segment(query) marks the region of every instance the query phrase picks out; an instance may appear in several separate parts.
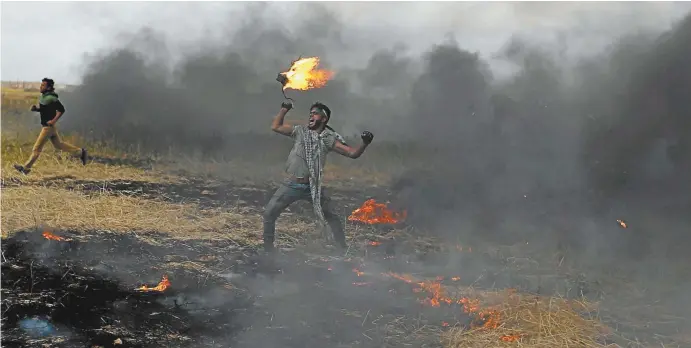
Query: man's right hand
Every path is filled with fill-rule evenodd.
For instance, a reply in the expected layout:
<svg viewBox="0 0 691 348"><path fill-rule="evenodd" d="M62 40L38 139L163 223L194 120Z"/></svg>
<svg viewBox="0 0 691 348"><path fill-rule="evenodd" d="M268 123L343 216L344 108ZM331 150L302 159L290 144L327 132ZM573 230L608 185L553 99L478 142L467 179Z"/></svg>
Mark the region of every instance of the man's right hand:
<svg viewBox="0 0 691 348"><path fill-rule="evenodd" d="M293 103L289 101L285 101L287 102L283 102L281 105L282 108L288 110L288 111L292 109L293 107Z"/></svg>
<svg viewBox="0 0 691 348"><path fill-rule="evenodd" d="M32 105L30 109L30 111L35 112L39 110L36 106L37 105Z"/></svg>

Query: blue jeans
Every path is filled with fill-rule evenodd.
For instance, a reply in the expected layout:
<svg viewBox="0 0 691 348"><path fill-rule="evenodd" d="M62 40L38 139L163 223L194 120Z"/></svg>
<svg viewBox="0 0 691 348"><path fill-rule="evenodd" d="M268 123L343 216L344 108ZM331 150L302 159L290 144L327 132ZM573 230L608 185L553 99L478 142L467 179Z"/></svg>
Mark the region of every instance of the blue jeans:
<svg viewBox="0 0 691 348"><path fill-rule="evenodd" d="M275 222L280 215L288 206L297 201L302 200L312 203L310 185L291 182L286 180L278 188L266 206L263 215L263 237L265 249L272 249L275 237ZM340 218L334 211L331 199L327 197L322 189L321 203L324 215L336 243L338 247L346 248L344 229Z"/></svg>

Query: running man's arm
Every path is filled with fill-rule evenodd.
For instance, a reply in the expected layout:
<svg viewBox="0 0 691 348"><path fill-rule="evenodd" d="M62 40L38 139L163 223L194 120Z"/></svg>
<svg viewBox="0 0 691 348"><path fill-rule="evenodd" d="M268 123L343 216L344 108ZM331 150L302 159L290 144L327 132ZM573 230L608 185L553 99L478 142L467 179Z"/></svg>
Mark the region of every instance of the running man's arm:
<svg viewBox="0 0 691 348"><path fill-rule="evenodd" d="M64 106L58 99L54 102L56 110L56 114L54 118L49 121L48 120L48 124L53 125L58 121L60 117L64 114L65 110Z"/></svg>

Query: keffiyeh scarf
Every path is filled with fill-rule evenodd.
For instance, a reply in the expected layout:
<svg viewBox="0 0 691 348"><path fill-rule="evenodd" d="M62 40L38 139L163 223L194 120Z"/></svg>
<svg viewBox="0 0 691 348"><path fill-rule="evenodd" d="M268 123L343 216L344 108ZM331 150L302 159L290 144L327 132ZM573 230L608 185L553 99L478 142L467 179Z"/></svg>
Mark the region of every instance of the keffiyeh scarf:
<svg viewBox="0 0 691 348"><path fill-rule="evenodd" d="M323 171L322 162L322 156L326 155L325 144L317 132L311 130L305 126L297 127L298 134L303 140L305 157L310 175L309 179L310 189L314 212L317 217L319 222L323 227L326 223L321 203L322 180L321 180Z"/></svg>

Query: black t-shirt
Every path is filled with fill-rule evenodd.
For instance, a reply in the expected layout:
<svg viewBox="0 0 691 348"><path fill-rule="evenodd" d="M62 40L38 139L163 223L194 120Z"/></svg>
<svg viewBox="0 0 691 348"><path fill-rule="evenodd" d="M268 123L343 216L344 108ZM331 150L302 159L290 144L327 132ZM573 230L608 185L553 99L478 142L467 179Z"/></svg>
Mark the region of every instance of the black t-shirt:
<svg viewBox="0 0 691 348"><path fill-rule="evenodd" d="M39 99L39 108L38 112L40 113L41 123L42 126L48 126L47 122L53 119L58 111L64 114L65 110L64 105L60 101L56 93L52 91L47 92L43 93Z"/></svg>

